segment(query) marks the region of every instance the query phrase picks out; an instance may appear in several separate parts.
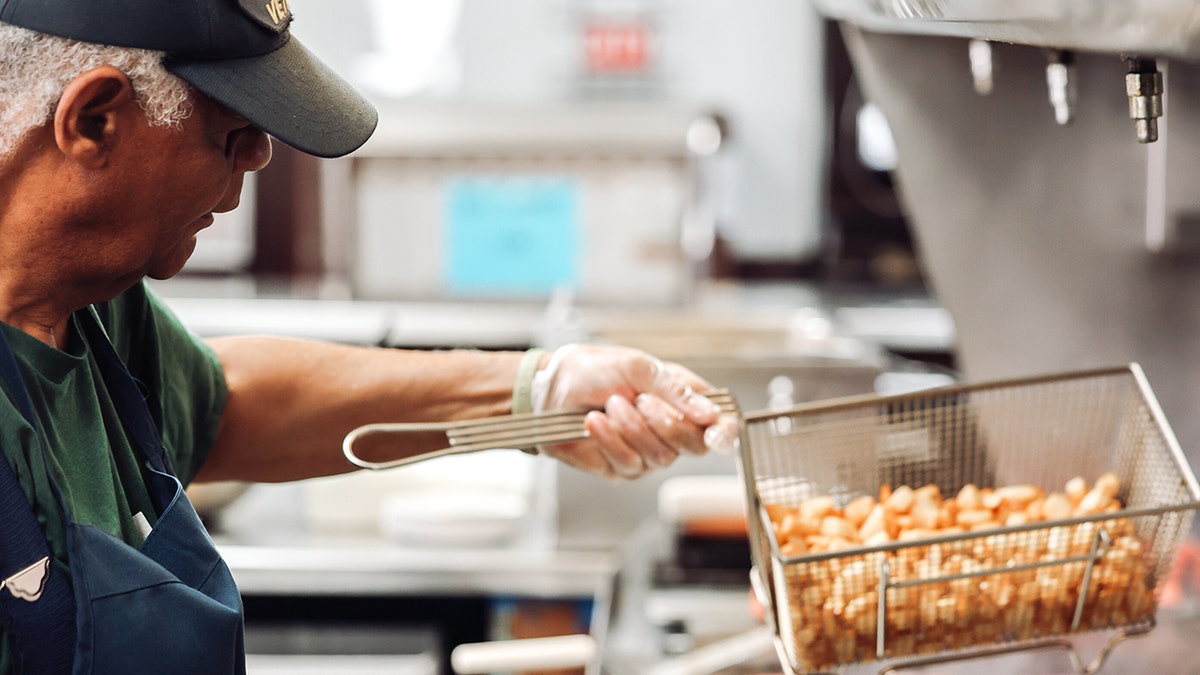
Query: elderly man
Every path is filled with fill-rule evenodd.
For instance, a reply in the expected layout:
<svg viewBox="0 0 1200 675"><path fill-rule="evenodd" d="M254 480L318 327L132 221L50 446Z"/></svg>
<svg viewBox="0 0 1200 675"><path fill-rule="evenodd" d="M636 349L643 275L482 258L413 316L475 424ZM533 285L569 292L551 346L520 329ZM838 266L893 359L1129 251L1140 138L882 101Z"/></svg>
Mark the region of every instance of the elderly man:
<svg viewBox="0 0 1200 675"><path fill-rule="evenodd" d="M237 207L244 174L265 167L272 153L269 136L322 158L344 155L366 142L377 121L371 106L307 52L288 32L290 13L285 0L9 0L0 4L0 372L4 378L0 404L0 618L0 673L244 672L241 602L230 575L181 490L191 480L283 481L342 472L352 468L339 453L340 441L351 428L370 422L464 419L528 410L586 409L590 439L540 449L572 466L610 478L631 478L670 463L681 453L731 448L737 427L699 392L709 386L691 372L632 349L579 345L548 353L412 352L249 337L201 342L187 332L142 281L178 274L213 215ZM377 450L381 459L414 455L433 449L428 438Z"/></svg>

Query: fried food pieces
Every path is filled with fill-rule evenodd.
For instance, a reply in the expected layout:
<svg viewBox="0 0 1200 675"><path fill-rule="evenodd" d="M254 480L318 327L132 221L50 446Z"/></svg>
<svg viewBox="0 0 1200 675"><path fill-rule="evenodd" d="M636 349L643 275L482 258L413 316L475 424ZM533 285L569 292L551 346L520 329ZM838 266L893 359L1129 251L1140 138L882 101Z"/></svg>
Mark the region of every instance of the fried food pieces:
<svg viewBox="0 0 1200 675"><path fill-rule="evenodd" d="M1067 481L1062 491L1048 493L1034 485L1013 485L987 489L968 484L952 496L943 496L936 485L882 487L878 496L860 496L839 507L832 495L813 496L794 506L766 505L782 560L773 560L777 596L786 606L778 617L782 636L794 636L788 653L803 670L819 670L876 659L881 582L886 574L884 613L885 658L897 657L1061 634L1072 630L1078 600L1088 578L1079 630L1087 630L1141 623L1152 619L1156 604L1148 578L1150 562L1130 520L1119 517L1073 524L1054 524L1062 519L1119 512L1120 478L1108 472L1089 485L1080 477ZM787 561L796 556L845 551L831 559ZM989 534L989 529L1045 523L1025 531ZM907 544L894 550L858 553L854 550L896 543ZM958 541L921 543L933 537L974 534ZM1087 572L1093 551L1099 552L1089 579Z"/></svg>

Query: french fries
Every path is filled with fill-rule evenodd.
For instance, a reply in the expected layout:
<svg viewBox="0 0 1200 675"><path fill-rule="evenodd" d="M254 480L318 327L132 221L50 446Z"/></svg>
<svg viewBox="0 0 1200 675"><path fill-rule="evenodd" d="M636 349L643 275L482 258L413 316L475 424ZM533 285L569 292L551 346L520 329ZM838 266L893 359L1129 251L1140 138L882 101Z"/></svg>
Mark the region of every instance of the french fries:
<svg viewBox="0 0 1200 675"><path fill-rule="evenodd" d="M1054 520L1119 512L1120 479L1108 472L1089 486L1081 477L1069 480L1062 491L1048 493L1034 485L1011 485L988 489L969 484L953 495L942 496L937 486L882 486L877 496L860 496L839 507L831 496L812 497L795 506L766 506L781 554L786 557L841 550L846 554L816 562L776 562L777 593L788 598L779 625L794 635L796 660L810 671L875 660L881 574L886 561L888 580L884 621L887 657L926 653L1069 632L1087 568L1087 561L1055 562L1091 553L1103 526L1111 542L1094 566L1084 606L1081 629L1099 629L1152 619L1156 605L1148 582L1148 557L1129 520L1120 518L1056 526ZM979 535L957 541L900 547L896 550L855 553L853 549L895 542L912 542L959 532ZM1045 522L1045 527L1012 533L987 534L1000 527ZM1053 563L1015 571L1017 565Z"/></svg>

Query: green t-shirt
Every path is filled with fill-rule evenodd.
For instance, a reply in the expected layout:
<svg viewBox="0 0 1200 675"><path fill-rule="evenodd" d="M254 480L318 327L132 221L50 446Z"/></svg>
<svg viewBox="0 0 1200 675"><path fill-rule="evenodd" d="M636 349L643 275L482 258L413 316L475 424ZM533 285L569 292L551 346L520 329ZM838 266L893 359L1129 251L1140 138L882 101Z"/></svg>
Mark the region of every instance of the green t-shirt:
<svg viewBox="0 0 1200 675"><path fill-rule="evenodd" d="M92 349L74 317L65 349L55 349L6 324L0 323L13 351L41 426L43 443L30 444L33 431L8 393L0 396L0 447L30 500L58 564L65 569L67 560L62 513L47 482L40 451L45 448L47 463L76 522L94 525L138 547L143 539L133 514L141 512L152 526L157 518L142 475L142 462L125 431L105 387ZM130 372L143 384L149 409L162 435L175 471L185 485L193 479L212 447L227 394L223 372L214 353L180 323L170 310L142 283L113 300L94 306L101 323ZM0 627L0 673L12 672L5 635Z"/></svg>

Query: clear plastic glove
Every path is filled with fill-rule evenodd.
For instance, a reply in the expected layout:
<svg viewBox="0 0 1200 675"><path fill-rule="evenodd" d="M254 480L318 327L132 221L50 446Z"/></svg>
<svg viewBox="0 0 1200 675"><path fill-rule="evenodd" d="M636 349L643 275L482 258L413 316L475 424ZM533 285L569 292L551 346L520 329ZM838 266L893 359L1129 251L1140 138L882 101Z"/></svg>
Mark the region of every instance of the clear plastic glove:
<svg viewBox="0 0 1200 675"><path fill-rule="evenodd" d="M610 478L634 479L653 469L669 466L682 453L699 455L711 450L731 455L738 437L738 416L721 412L718 406L700 393L713 388L698 375L679 365L658 360L645 352L627 347L571 343L555 350L546 366L534 376L532 391L533 412L591 409L584 420L590 439L540 447L540 451L571 466Z"/></svg>

